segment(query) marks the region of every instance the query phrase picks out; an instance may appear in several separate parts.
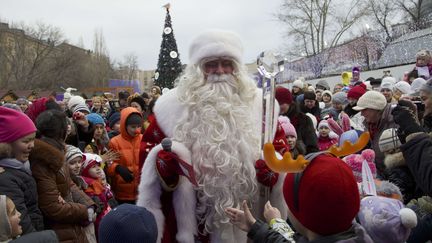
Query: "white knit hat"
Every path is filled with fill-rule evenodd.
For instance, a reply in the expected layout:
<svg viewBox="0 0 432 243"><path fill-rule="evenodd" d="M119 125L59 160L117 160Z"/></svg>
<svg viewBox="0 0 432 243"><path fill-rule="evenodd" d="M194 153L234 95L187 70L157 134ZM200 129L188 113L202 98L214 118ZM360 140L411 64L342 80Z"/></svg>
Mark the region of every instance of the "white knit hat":
<svg viewBox="0 0 432 243"><path fill-rule="evenodd" d="M415 95L413 96L420 95L418 94L421 88L425 83L426 85L426 83L425 79L421 78L416 78L416 80L415 78L411 84L411 92L408 94L413 95Z"/></svg>
<svg viewBox="0 0 432 243"><path fill-rule="evenodd" d="M380 90L383 89L388 89L392 91L393 91L393 88L396 82L396 79L392 77L385 77L382 81L380 86Z"/></svg>
<svg viewBox="0 0 432 243"><path fill-rule="evenodd" d="M393 77L387 76L389 77L385 77L382 79L382 83L385 82L387 82L395 84L397 81L394 77Z"/></svg>
<svg viewBox="0 0 432 243"><path fill-rule="evenodd" d="M326 90L322 92L322 96L325 94L329 95L331 99L333 95L331 91L330 90Z"/></svg>
<svg viewBox="0 0 432 243"><path fill-rule="evenodd" d="M72 111L74 107L78 105L79 104L87 105L86 104L86 103L83 97L79 96L72 96L69 100L68 105L67 103L68 109Z"/></svg>
<svg viewBox="0 0 432 243"><path fill-rule="evenodd" d="M230 57L237 61L237 62L242 63L241 59L243 55L243 49L242 42L240 38L236 33L228 31L222 30L210 30L201 34L195 38L190 46L189 50L189 54L190 64L197 64L205 58L214 57Z"/></svg>
<svg viewBox="0 0 432 243"><path fill-rule="evenodd" d="M357 103L357 106L353 107L353 109L359 111L367 108L381 111L382 110L386 107L387 103L387 101L383 94L377 91L368 91L360 97Z"/></svg>
<svg viewBox="0 0 432 243"><path fill-rule="evenodd" d="M304 87L304 85L303 80L302 82L299 78L298 80L295 80L292 85L292 87L297 87L301 89L305 88Z"/></svg>
<svg viewBox="0 0 432 243"><path fill-rule="evenodd" d="M390 150L399 148L401 145L401 143L397 134L395 128L390 128L385 130L384 130L379 139L379 148L381 152L385 152L390 151Z"/></svg>
<svg viewBox="0 0 432 243"><path fill-rule="evenodd" d="M411 90L411 86L408 82L404 81L400 81L398 82L394 85L394 89L400 90L399 91L403 94L409 94Z"/></svg>

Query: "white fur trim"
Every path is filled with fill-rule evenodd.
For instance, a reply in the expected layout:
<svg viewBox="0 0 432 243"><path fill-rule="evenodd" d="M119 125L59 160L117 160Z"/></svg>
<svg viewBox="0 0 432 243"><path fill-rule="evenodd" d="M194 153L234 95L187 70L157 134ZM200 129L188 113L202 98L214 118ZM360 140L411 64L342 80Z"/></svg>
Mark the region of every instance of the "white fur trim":
<svg viewBox="0 0 432 243"><path fill-rule="evenodd" d="M406 166L405 157L404 159L403 154L402 152L399 152L391 154L386 154L384 160L385 167L389 169L401 166Z"/></svg>
<svg viewBox="0 0 432 243"><path fill-rule="evenodd" d="M190 64L198 64L202 59L212 57L231 57L237 61L237 62L242 63L243 48L241 39L236 33L228 31L220 30L210 30L201 34L195 38L190 46L189 50L189 54Z"/></svg>
<svg viewBox="0 0 432 243"><path fill-rule="evenodd" d="M137 205L145 208L154 214L158 229L158 242L160 242L163 234L164 224L165 219L161 209L161 203L159 199L162 192L161 182L156 171L156 161L157 153L162 150L162 146L158 145L151 150L144 164L142 171L141 181L138 189L139 193L137 201ZM196 201L196 196L192 184L184 177L180 177L179 183L176 189L173 193L173 206L176 213L177 227L178 232L176 236L177 241L182 242L194 242L194 237L197 233L197 224L195 215ZM172 145L171 150L186 162L191 161L191 153L184 145L172 140Z"/></svg>
<svg viewBox="0 0 432 243"><path fill-rule="evenodd" d="M176 125L179 120L181 120L184 115L186 115L186 108L177 98L177 88L175 88L170 90L165 94L159 97L156 102L153 110L157 120L157 123L161 129L167 137L173 137L173 132Z"/></svg>

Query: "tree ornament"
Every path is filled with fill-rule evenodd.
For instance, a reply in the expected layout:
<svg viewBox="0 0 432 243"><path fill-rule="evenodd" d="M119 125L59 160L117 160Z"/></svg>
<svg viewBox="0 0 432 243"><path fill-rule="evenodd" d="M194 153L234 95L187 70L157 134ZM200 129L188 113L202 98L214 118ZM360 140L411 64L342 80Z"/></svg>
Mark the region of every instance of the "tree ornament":
<svg viewBox="0 0 432 243"><path fill-rule="evenodd" d="M171 51L170 53L170 57L173 58L173 59L178 57L178 55L176 51Z"/></svg>

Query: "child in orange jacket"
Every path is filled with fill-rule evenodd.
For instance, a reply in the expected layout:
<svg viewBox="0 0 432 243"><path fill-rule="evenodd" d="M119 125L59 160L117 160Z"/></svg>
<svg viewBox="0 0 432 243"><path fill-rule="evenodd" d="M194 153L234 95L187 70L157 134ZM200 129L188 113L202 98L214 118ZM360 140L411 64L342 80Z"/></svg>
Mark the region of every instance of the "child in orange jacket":
<svg viewBox="0 0 432 243"><path fill-rule="evenodd" d="M119 204L126 203L134 204L138 193L139 177L139 161L140 143L142 138L141 129L143 121L141 113L136 108L128 107L121 111L120 126L120 134L111 139L108 147L114 151L117 151L120 155L120 159L114 161L108 165L107 173L111 180L112 189Z"/></svg>

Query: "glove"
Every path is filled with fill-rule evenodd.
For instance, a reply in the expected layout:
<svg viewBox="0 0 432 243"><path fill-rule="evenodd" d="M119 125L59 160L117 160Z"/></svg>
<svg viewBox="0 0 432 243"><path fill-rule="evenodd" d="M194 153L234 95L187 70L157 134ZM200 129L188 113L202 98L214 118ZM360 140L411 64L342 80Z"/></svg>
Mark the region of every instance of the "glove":
<svg viewBox="0 0 432 243"><path fill-rule="evenodd" d="M423 131L422 127L418 124L413 112L410 108L410 105L406 103L408 101L399 101L398 105L392 110L392 113L395 123L399 125L399 128L397 132L398 136L402 143L405 143L406 139L407 136L413 133L422 132L424 132Z"/></svg>
<svg viewBox="0 0 432 243"><path fill-rule="evenodd" d="M132 181L133 181L134 177L131 171L127 168L121 165L117 165L115 169L116 172L122 177L124 181L128 183Z"/></svg>
<svg viewBox="0 0 432 243"><path fill-rule="evenodd" d="M166 151L162 150L158 152L156 162L156 167L159 174L168 186L175 185L177 184L179 178L179 174L178 172L180 169L177 161L176 158L177 157L175 153Z"/></svg>
<svg viewBox="0 0 432 243"><path fill-rule="evenodd" d="M266 165L265 161L260 159L261 160L257 160L255 166L256 171L256 175L258 182L264 185L264 186L271 187L275 185L278 179L279 174L275 172L271 171L271 169Z"/></svg>

